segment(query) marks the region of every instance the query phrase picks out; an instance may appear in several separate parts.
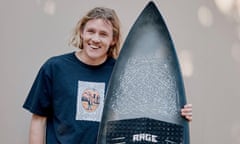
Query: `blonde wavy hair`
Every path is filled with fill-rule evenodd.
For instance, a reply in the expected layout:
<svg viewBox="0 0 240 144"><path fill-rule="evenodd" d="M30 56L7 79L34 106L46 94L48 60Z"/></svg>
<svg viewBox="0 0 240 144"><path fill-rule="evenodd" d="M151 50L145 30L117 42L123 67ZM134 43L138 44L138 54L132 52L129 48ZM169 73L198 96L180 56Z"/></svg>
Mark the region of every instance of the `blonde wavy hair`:
<svg viewBox="0 0 240 144"><path fill-rule="evenodd" d="M120 22L118 17L116 13L113 9L102 7L96 7L89 11L83 18L79 20L73 31L73 33L69 43L71 45L78 48L83 49L83 47L82 40L80 35L84 28L86 24L89 20L96 19L102 19L111 22L111 23L113 27L113 39L115 42L115 44L111 46L110 47L107 54L109 57L116 58L118 57L120 49L121 37L120 26Z"/></svg>

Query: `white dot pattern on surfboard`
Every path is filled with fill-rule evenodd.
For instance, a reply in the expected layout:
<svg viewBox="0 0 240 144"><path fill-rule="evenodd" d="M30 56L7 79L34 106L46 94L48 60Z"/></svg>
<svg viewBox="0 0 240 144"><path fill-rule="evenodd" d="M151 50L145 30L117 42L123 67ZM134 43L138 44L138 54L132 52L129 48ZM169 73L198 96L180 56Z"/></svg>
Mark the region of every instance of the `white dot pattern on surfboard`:
<svg viewBox="0 0 240 144"><path fill-rule="evenodd" d="M120 75L119 79L120 85L117 87L113 88L113 94L112 99L115 99L111 106L114 111L122 118L127 117L127 118L132 117L157 117L159 120L159 117L171 119L172 118L176 119L179 115L178 107L178 90L175 76L173 68L170 63L172 62L171 58L166 59L162 60L158 58L152 58L144 57L146 58L140 57L142 58L132 58L128 60L125 66L126 71L123 71Z"/></svg>

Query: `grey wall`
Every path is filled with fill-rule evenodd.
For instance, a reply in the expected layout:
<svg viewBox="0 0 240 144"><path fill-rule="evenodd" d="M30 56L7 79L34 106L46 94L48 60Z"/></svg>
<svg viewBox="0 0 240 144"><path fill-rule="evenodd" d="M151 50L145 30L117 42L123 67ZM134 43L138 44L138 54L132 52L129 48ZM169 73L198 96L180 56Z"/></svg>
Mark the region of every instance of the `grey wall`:
<svg viewBox="0 0 240 144"><path fill-rule="evenodd" d="M204 0L187 0L183 1L165 0L155 0L167 24L173 40L183 68L185 86L188 102L193 104L194 110L194 121L190 124L191 132L191 142L194 144L240 144L240 117L239 113L240 89L239 85L240 81L240 44L238 30L238 22L231 16L221 13L217 7L214 1ZM90 1L84 0L69 0L65 1L49 0L0 0L0 65L1 69L0 84L0 142L6 144L26 144L28 140L28 133L30 118L30 113L22 109L22 105L39 68L48 57L75 50L67 45L68 39L72 29L80 17L85 14L88 10L96 6L105 6L110 7L116 10L122 22L123 34L124 39L130 28L148 0L139 0L135 1L123 0L114 1L112 0Z"/></svg>

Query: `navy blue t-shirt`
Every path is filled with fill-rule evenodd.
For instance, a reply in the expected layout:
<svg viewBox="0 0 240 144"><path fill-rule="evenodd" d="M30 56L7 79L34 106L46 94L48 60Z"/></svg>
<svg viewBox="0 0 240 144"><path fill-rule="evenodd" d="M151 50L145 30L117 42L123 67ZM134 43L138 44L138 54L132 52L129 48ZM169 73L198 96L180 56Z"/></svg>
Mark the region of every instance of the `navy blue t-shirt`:
<svg viewBox="0 0 240 144"><path fill-rule="evenodd" d="M87 65L78 60L74 52L50 58L41 68L34 82L27 98L23 106L26 109L35 114L47 117L46 140L46 144L95 144L97 138L99 123L101 119L103 107L104 97L108 83L115 61L113 58L108 58L103 64L96 66Z"/></svg>

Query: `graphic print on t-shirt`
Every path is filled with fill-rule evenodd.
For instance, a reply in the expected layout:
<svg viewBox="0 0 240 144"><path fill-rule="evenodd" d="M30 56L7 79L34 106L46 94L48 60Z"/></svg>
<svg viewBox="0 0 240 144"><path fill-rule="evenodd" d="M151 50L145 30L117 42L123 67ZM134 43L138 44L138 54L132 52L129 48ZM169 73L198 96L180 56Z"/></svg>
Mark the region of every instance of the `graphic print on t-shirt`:
<svg viewBox="0 0 240 144"><path fill-rule="evenodd" d="M104 97L105 83L89 82L82 81L78 81L78 85L77 102L76 120L81 120L96 121L100 121L101 119L103 107Z"/></svg>
<svg viewBox="0 0 240 144"><path fill-rule="evenodd" d="M98 107L100 103L100 95L98 91L96 89L92 88L88 88L84 90L82 94L82 98L81 102L84 109L89 112L94 112Z"/></svg>

